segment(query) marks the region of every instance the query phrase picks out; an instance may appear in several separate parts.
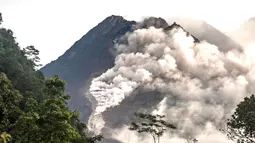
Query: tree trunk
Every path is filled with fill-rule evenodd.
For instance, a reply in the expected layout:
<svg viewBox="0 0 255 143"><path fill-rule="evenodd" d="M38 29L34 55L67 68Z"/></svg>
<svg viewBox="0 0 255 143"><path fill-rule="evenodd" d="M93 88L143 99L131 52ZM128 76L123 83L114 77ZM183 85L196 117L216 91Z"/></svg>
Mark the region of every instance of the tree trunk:
<svg viewBox="0 0 255 143"><path fill-rule="evenodd" d="M160 136L158 136L158 143L160 143Z"/></svg>
<svg viewBox="0 0 255 143"><path fill-rule="evenodd" d="M156 138L153 134L152 136L154 141L154 143L156 143Z"/></svg>

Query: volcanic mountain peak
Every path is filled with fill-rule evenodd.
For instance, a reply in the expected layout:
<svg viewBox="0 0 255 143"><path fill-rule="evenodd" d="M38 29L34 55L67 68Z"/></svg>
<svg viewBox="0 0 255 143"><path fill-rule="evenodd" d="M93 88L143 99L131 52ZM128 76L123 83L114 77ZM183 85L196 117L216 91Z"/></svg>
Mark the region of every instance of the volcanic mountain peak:
<svg viewBox="0 0 255 143"><path fill-rule="evenodd" d="M159 17L150 17L146 18L141 22L137 24L137 29L142 28L148 28L152 26L156 28L165 28L169 26L168 24L163 18Z"/></svg>
<svg viewBox="0 0 255 143"><path fill-rule="evenodd" d="M114 26L114 25L123 23L132 22L134 24L137 22L133 21L128 21L121 16L116 15L112 15L108 17L103 20L100 24L106 24L107 22L107 25L111 25Z"/></svg>
<svg viewBox="0 0 255 143"><path fill-rule="evenodd" d="M192 35L179 24L175 22L174 21L172 25L170 25L162 18L160 17L150 17L146 18L141 22L136 25L136 29L146 28L153 27L158 28L162 28L167 31L169 31L175 28L180 28L184 30L187 34L187 36L191 36L195 39L194 40L196 43L199 42L198 38L197 38L193 35Z"/></svg>
<svg viewBox="0 0 255 143"><path fill-rule="evenodd" d="M180 25L175 22L173 22L173 24L169 26L168 26L165 28L163 29L167 31L171 30L175 28L179 28L183 29L183 32L184 30L187 34L187 36L190 36L194 38L194 42L197 43L199 43L201 41L193 35L191 34L187 31Z"/></svg>
<svg viewBox="0 0 255 143"><path fill-rule="evenodd" d="M68 106L81 112L82 119L86 122L92 110L90 102L84 95L85 90L89 84L88 82L94 75L105 71L110 68L114 65L114 57L110 51L114 45L114 41L128 32L130 32L138 28L148 28L152 26L156 28L161 28L165 30L170 30L174 28L182 28L185 32L184 28L192 34L195 41L198 41L197 37L201 40L213 41L211 43L220 46L223 42L223 48L231 42L228 37L222 38L218 38L224 35L218 31L211 28L207 28L203 29L197 27L193 28L187 27L178 21L174 22L170 25L162 18L158 17L150 17L146 18L143 22L137 23L134 21L130 21L126 20L121 16L112 15L103 20L103 21L93 28L80 39L74 43L74 45L55 61L52 62L43 67L41 70L47 77L51 77L55 74L57 74L67 82L67 91L72 97ZM214 34L210 35L212 29ZM221 41L219 42L216 40L217 38Z"/></svg>

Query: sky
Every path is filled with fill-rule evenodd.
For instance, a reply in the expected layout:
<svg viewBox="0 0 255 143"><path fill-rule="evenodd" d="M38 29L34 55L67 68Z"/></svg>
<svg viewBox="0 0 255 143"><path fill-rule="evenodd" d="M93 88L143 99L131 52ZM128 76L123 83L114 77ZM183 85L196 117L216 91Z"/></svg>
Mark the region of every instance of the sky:
<svg viewBox="0 0 255 143"><path fill-rule="evenodd" d="M251 17L255 16L254 0L155 0L125 0L73 0L0 0L0 11L3 16L3 27L12 29L21 47L25 47L29 45L33 45L40 51L41 63L44 65L56 59L68 49L87 32L108 16L113 15L120 15L129 20L140 20L147 16L155 16L170 19L171 17L182 16L205 20L207 22L222 31L227 33L233 31L242 23Z"/></svg>

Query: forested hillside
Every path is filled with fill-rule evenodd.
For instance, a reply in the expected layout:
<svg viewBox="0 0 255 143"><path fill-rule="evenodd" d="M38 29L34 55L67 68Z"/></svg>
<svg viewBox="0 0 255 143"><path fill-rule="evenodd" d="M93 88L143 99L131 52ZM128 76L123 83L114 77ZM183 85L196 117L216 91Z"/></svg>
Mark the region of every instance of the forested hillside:
<svg viewBox="0 0 255 143"><path fill-rule="evenodd" d="M15 143L86 143L93 142L98 138L90 138L86 137L85 132L86 127L85 124L81 123L79 119L79 113L75 111L71 111L67 106L67 102L70 98L70 96L64 93L66 88L66 83L56 75L46 80L43 75L39 70L36 70L39 60L39 52L33 45L22 49L21 48L13 35L13 33L10 29L0 28L0 133L1 137L0 142L9 141ZM0 25L2 22L2 16L0 13Z"/></svg>

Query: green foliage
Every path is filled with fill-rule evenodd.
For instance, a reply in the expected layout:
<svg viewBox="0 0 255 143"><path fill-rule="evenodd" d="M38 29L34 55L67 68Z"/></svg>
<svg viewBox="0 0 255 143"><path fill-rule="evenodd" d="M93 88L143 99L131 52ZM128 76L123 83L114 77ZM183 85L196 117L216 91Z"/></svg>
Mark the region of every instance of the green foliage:
<svg viewBox="0 0 255 143"><path fill-rule="evenodd" d="M39 52L30 52L30 56L31 58L32 56L32 60L27 58L29 58L26 52L27 50L22 51L16 41L12 31L4 28L0 28L0 72L1 72L5 73L12 82L12 86L13 85L15 89L19 90L22 95L26 98L27 97L35 97L39 99L43 97L40 97L43 95L41 90L44 85L44 77L40 71L35 70L35 65L38 65L37 64L33 62L38 62L38 60L33 60L33 59L37 59L36 57L38 56ZM33 47L34 48L28 48L32 51L36 51L37 50ZM32 55L35 54L34 56Z"/></svg>
<svg viewBox="0 0 255 143"><path fill-rule="evenodd" d="M32 46L28 46L22 50L25 56L30 60L32 65L35 67L41 66L41 64L37 64L40 62L39 54L39 50L37 50L34 46L30 45Z"/></svg>
<svg viewBox="0 0 255 143"><path fill-rule="evenodd" d="M75 140L81 137L81 136L75 125L79 120L76 112L73 112L68 109L66 100L71 96L64 94L65 87L66 83L57 76L53 76L55 77L49 79L45 81L45 87L44 91L47 97L39 102L33 99L29 99L26 104L26 109L28 112L21 116L17 126L17 133L20 141L16 142L27 142L48 143L70 143Z"/></svg>
<svg viewBox="0 0 255 143"><path fill-rule="evenodd" d="M11 136L11 135L5 132L1 133L0 134L0 143L6 143L10 141L12 137Z"/></svg>
<svg viewBox="0 0 255 143"><path fill-rule="evenodd" d="M255 141L255 96L253 95L252 95L249 97L244 98L244 101L243 101L238 104L236 109L234 113L231 117L227 122L227 128L226 130L228 135L231 139L236 140L240 143L254 143Z"/></svg>
<svg viewBox="0 0 255 143"><path fill-rule="evenodd" d="M176 129L176 126L172 125L174 124L169 123L164 120L165 116L163 115L154 115L139 113L135 113L135 115L138 119L138 121L134 122L131 123L130 130L134 130L138 132L139 133L148 133L152 135L154 142L155 143L156 143L156 140L158 140L158 143L160 142L160 138L164 133L167 129Z"/></svg>
<svg viewBox="0 0 255 143"><path fill-rule="evenodd" d="M19 105L22 99L22 95L16 90L12 87L11 83L8 79L4 73L1 73L0 78L0 130L2 131L11 132L13 128L14 128L19 117L22 113L22 112L20 109Z"/></svg>
<svg viewBox="0 0 255 143"><path fill-rule="evenodd" d="M76 129L72 125L72 121L77 117L75 112L71 112L67 107L67 103L66 100L70 98L70 96L65 94L64 94L66 83L57 76L55 76L45 82L46 87L45 91L48 98L44 100L41 104L41 109L40 116L42 117L41 120L42 124L41 125L44 130L40 133L44 134L43 139L46 142L66 142L66 143L70 142L76 138L80 136Z"/></svg>
<svg viewBox="0 0 255 143"><path fill-rule="evenodd" d="M29 46L21 50L13 35L13 31L1 28L0 29L0 105L0 131L10 133L9 135L5 133L1 134L0 143L3 142L10 141L10 136L11 135L13 143L75 143L77 140L80 143L92 143L99 139L96 137L88 138L84 132L86 128L85 124L81 123L79 119L79 114L75 111L71 111L67 106L67 101L71 97L65 93L66 83L56 75L52 78L45 80L44 75L35 69L38 65L39 59L39 51L32 46Z"/></svg>

